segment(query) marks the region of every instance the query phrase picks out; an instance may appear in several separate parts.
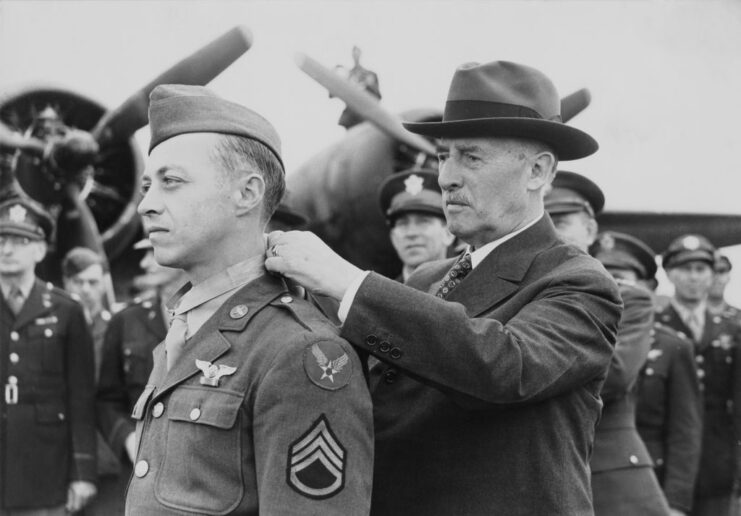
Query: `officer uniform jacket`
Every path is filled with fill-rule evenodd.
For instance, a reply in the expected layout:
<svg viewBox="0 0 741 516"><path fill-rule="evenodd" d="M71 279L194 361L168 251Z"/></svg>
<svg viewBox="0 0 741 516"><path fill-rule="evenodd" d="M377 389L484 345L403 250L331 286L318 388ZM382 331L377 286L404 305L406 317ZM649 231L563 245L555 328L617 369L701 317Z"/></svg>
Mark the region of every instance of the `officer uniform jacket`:
<svg viewBox="0 0 741 516"><path fill-rule="evenodd" d="M652 341L654 314L652 297L648 290L625 282L619 282L620 292L625 307L619 324L615 350L601 394L604 404L601 418L596 428L593 456L591 462L593 492L595 512L598 516L636 514L647 516L652 514L665 515L668 509L664 496L653 472L653 463L644 443L638 433L635 422L635 402L632 391L649 351Z"/></svg>
<svg viewBox="0 0 741 516"><path fill-rule="evenodd" d="M337 336L337 329L306 301L290 295L284 283L272 275L263 275L237 291L189 340L177 362L167 372L164 345L154 351L154 367L147 386L134 408L133 416L137 421L138 454L127 498L126 514L138 516L180 514L298 515L319 514L355 515L369 513L373 449L372 405L360 361L349 344ZM196 360L207 362L216 368L212 374L198 368ZM223 368L236 368L222 375Z"/></svg>
<svg viewBox="0 0 741 516"><path fill-rule="evenodd" d="M0 501L3 509L27 509L57 506L66 503L69 482L78 480L96 481L96 447L94 401L94 368L93 347L82 307L65 292L37 279L20 312L14 315L0 294L0 383L5 387L0 396ZM14 383L17 387L17 403L9 397L8 385Z"/></svg>
<svg viewBox="0 0 741 516"><path fill-rule="evenodd" d="M734 476L741 472L737 442L741 441L741 330L733 320L706 312L706 320L702 338L699 342L694 342L694 351L700 388L703 399L703 433L701 457L696 486L696 497L720 496L732 494ZM656 319L687 336L693 335L670 304Z"/></svg>
<svg viewBox="0 0 741 516"><path fill-rule="evenodd" d="M380 515L592 515L589 463L595 427L602 406L600 395L613 350L622 305L615 282L595 259L557 239L551 220L546 215L534 225L497 247L443 300L432 295L455 260L424 264L411 277L406 287L371 272L360 285L341 331L344 338L384 362L371 370L371 389L374 401L376 444L372 513Z"/></svg>
<svg viewBox="0 0 741 516"><path fill-rule="evenodd" d="M137 299L131 304L114 315L105 334L101 363L101 370L97 398L98 426L118 457L125 456L124 444L127 436L135 430L135 421L130 417L135 403L145 388L153 365L152 351L165 337L167 330L161 307L161 300L157 297L148 299Z"/></svg>
<svg viewBox="0 0 741 516"><path fill-rule="evenodd" d="M692 508L693 495L700 456L702 437L702 420L700 395L692 342L657 321L651 349L638 381L636 420L638 429L653 459L657 476L671 507L689 513Z"/></svg>

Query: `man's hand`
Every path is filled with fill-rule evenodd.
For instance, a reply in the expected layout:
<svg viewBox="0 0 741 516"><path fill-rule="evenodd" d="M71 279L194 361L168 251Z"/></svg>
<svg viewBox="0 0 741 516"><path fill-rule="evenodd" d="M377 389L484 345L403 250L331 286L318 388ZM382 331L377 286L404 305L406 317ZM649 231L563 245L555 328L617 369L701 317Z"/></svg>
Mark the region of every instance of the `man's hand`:
<svg viewBox="0 0 741 516"><path fill-rule="evenodd" d="M274 231L268 235L265 267L269 271L281 274L295 281L307 289L314 293L325 295L340 301L352 282L362 271L333 252L321 239L311 232L289 231L291 232Z"/></svg>
<svg viewBox="0 0 741 516"><path fill-rule="evenodd" d="M132 464L134 464L136 457L136 437L135 432L131 432L127 437L124 443L124 446L128 456Z"/></svg>
<svg viewBox="0 0 741 516"><path fill-rule="evenodd" d="M68 488L68 495L66 505L66 510L71 513L77 512L86 506L89 502L97 493L97 488L93 483L85 481L72 481Z"/></svg>

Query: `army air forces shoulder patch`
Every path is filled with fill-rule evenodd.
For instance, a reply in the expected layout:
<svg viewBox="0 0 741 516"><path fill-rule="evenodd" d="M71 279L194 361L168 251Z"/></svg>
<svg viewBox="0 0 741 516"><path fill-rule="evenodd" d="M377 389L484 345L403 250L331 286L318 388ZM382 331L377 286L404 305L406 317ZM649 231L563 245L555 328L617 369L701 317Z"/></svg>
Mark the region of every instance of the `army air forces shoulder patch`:
<svg viewBox="0 0 741 516"><path fill-rule="evenodd" d="M307 431L291 444L289 448L287 470L287 481L291 488L306 497L319 500L331 497L341 491L344 487L347 452L331 429L326 417L323 413L311 426Z"/></svg>
<svg viewBox="0 0 741 516"><path fill-rule="evenodd" d="M321 341L308 346L304 353L304 369L311 382L326 390L337 390L347 385L353 373L353 365L347 353L339 343L331 341Z"/></svg>

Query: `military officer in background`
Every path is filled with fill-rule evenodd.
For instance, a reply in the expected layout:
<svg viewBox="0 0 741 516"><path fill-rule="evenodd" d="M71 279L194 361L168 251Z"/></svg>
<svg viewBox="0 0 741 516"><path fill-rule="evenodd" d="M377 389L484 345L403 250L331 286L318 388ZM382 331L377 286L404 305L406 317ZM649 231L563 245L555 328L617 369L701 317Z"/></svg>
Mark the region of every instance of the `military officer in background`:
<svg viewBox="0 0 741 516"><path fill-rule="evenodd" d="M715 273L708 296L708 311L713 315L722 315L734 319L741 324L741 310L729 304L725 299L725 294L726 288L730 280L732 265L730 259L724 254L716 252Z"/></svg>
<svg viewBox="0 0 741 516"><path fill-rule="evenodd" d="M657 320L689 338L693 343L698 377L703 398L703 432L702 449L692 514L698 516L724 516L730 514L734 482L739 474L739 443L741 439L741 381L740 330L735 321L723 315L712 315L707 309L707 298L713 280L716 248L704 237L699 235L685 235L672 242L663 255L663 266L676 290L668 306L657 315Z"/></svg>
<svg viewBox="0 0 741 516"><path fill-rule="evenodd" d="M651 347L636 386L636 424L640 435L653 459L657 476L669 504L672 515L685 515L691 512L694 488L700 457L702 426L700 395L695 370L695 362L691 342L671 329L657 321L654 325ZM591 251L618 280L643 284L652 289L655 285L656 263L654 253L645 243L629 235L616 232L606 232L598 237Z"/></svg>
<svg viewBox="0 0 741 516"><path fill-rule="evenodd" d="M69 251L62 262L62 273L65 290L82 304L89 330L93 338L95 365L95 378L97 386L100 376L100 369L104 336L112 315L105 307L105 277L107 265L105 259L93 250L80 246ZM98 493L85 509L85 516L112 516L123 513L123 495L121 478L122 468L119 460L100 432L96 432L97 455Z"/></svg>
<svg viewBox="0 0 741 516"><path fill-rule="evenodd" d="M379 190L379 202L383 213L390 228L390 236L391 242L402 264L402 274L396 279L403 283L417 267L425 263L446 258L449 246L453 243L454 237L447 228L442 205L442 196L436 171L416 169L395 174L387 178L382 184Z"/></svg>
<svg viewBox="0 0 741 516"><path fill-rule="evenodd" d="M606 380L600 394L604 403L601 420L597 423L593 452L590 463L595 516L637 514L644 515L667 515L669 508L653 471L651 458L635 427L635 401L632 392L640 370L649 352L654 318L652 298L649 291L635 282L617 277L624 310L618 326L617 341ZM595 217L604 207L605 200L602 191L594 182L582 175L559 169L545 198L545 209L552 218L558 235L566 242L586 252L596 239L598 227Z"/></svg>
<svg viewBox="0 0 741 516"><path fill-rule="evenodd" d="M163 340L167 330L169 319L164 303L185 281L182 271L159 266L154 259L150 242L145 238L134 245L134 249L146 251L139 265L145 274L134 278L134 284L140 288L143 297L137 297L127 306L113 316L106 332L102 348L101 371L97 394L97 412L99 429L119 462L119 469L110 487L112 503L101 510L100 514L123 514L126 486L131 475L135 455L134 444L135 421L130 417L134 404L143 391L152 368L152 351ZM101 502L95 502L94 508Z"/></svg>
<svg viewBox="0 0 741 516"><path fill-rule="evenodd" d="M47 249L46 241L53 230L52 220L42 207L30 199L16 198L0 203L0 368L0 382L4 386L0 403L0 515L62 515L82 509L96 493L96 441L95 437L93 348L82 307L65 292L39 280L35 275L35 267L43 258Z"/></svg>
<svg viewBox="0 0 741 516"><path fill-rule="evenodd" d="M290 294L283 279L266 273L264 227L284 194L285 182L278 135L268 122L252 110L222 99L203 87L168 85L155 87L150 98L149 117L152 134L149 161L142 180L143 197L138 209L160 265L183 269L189 282L168 305L173 315L164 344L155 348L153 372L132 413L137 422L136 463L127 494L127 514L139 516L191 513L206 514L367 514L370 505L373 445L372 407L359 356L312 304Z"/></svg>

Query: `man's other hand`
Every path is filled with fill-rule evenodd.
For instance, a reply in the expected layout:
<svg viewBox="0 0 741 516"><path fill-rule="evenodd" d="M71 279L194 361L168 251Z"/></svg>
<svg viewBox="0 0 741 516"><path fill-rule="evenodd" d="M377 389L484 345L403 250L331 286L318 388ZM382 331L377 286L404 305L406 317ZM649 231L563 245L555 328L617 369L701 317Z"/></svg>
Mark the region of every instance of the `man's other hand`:
<svg viewBox="0 0 741 516"><path fill-rule="evenodd" d="M293 280L307 289L314 293L328 296L340 301L352 282L362 271L339 256L326 245L321 239L311 232L293 231L288 232L274 231L268 235L265 267L269 271L281 274Z"/></svg>
<svg viewBox="0 0 741 516"><path fill-rule="evenodd" d="M93 483L85 481L72 481L68 488L68 494L66 506L66 510L71 513L77 512L86 506L97 493L97 488Z"/></svg>

